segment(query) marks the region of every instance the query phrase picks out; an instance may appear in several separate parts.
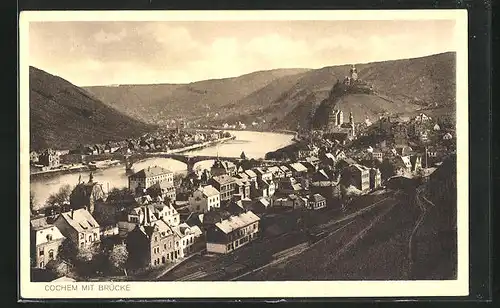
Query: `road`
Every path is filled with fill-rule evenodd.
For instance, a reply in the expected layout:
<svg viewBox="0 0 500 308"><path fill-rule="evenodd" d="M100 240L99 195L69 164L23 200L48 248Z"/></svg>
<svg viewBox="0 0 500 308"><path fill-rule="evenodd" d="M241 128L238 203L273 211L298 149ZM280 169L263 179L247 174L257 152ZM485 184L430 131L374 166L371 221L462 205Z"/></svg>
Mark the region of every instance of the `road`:
<svg viewBox="0 0 500 308"><path fill-rule="evenodd" d="M350 241L368 231L370 224L375 224L379 216L397 203L393 192L388 195L375 197L368 195L366 200L377 200L367 206L361 203L352 205L351 212L333 214L331 211L315 212L314 220L318 229L325 232L322 239L315 243L301 230L292 230L278 236L267 238L262 238L250 243L228 255L202 256L195 256L172 271L159 278L159 280L175 281L195 280L214 281L221 280L225 281L239 279L270 266L278 266L289 259L299 255L308 250L321 244L324 239L338 238L342 240L345 245L353 245ZM341 254L343 246L338 248ZM332 254L337 252L331 250Z"/></svg>

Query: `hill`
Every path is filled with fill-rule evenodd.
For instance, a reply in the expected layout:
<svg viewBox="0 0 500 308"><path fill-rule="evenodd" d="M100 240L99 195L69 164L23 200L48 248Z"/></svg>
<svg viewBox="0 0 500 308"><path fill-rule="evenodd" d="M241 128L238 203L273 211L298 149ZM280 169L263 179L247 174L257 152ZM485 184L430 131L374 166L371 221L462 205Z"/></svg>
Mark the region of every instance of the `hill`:
<svg viewBox="0 0 500 308"><path fill-rule="evenodd" d="M89 87L85 88L107 104L133 117L152 123L165 123L169 120L183 118L189 119L209 116L214 116L219 110L240 100L252 93L265 87L275 80L307 71L307 69L277 69L266 71L260 71L232 78L206 80L187 84L129 85L115 87L111 86Z"/></svg>
<svg viewBox="0 0 500 308"><path fill-rule="evenodd" d="M30 67L30 147L33 151L46 148L69 149L81 144L106 142L108 139L113 141L141 135L153 127L129 117L103 103L84 90L59 77L50 74L34 67Z"/></svg>
<svg viewBox="0 0 500 308"><path fill-rule="evenodd" d="M246 97L236 104L241 109L251 111L245 114L236 115L230 113L227 109L227 118L219 120L231 122L236 120L249 121L256 119L265 119L268 127L279 128L295 129L298 122L303 127L312 114L326 112L325 106L342 108L346 117L352 111L356 121L362 121L367 117L374 122L382 114L396 114L411 115L423 110L432 116L434 113L454 115L455 103L455 53L450 52L418 58L361 64L356 65L359 78L369 84L373 85L374 92L369 94L357 93L332 93L334 85L348 74L350 66L346 65L329 67L309 71L298 75L288 76L288 82L292 82L292 77L296 78L296 82L287 90L273 100L276 95L266 99L250 99L256 97L266 97L262 92L267 93L271 91L266 87ZM280 84L280 79L268 85ZM248 105L257 106L252 109Z"/></svg>

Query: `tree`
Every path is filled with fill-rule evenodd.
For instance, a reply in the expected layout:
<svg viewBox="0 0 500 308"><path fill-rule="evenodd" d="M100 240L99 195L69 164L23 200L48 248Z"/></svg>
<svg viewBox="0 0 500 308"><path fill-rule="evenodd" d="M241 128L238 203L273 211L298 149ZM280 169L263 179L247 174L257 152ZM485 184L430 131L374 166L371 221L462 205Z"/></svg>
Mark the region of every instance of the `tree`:
<svg viewBox="0 0 500 308"><path fill-rule="evenodd" d="M390 177L395 175L396 171L396 168L395 163L388 159L384 159L379 168L381 173L381 176L383 180L390 178Z"/></svg>
<svg viewBox="0 0 500 308"><path fill-rule="evenodd" d="M47 201L48 204L54 206L61 206L66 203L70 202L70 197L72 190L71 185L67 184L60 187L59 191L55 193L50 195Z"/></svg>
<svg viewBox="0 0 500 308"><path fill-rule="evenodd" d="M74 264L76 260L76 257L78 253L78 249L74 243L68 238L65 238L59 247L58 256L58 257L67 262L71 264Z"/></svg>
<svg viewBox="0 0 500 308"><path fill-rule="evenodd" d="M34 192L30 190L30 207L31 213L34 213L36 211L36 207L35 203L36 203Z"/></svg>
<svg viewBox="0 0 500 308"><path fill-rule="evenodd" d="M128 259L128 251L125 244L118 244L120 245L115 245L112 249L109 255L109 260L112 266L117 269L123 269L125 276L127 276L127 272L125 267L124 266L126 263Z"/></svg>

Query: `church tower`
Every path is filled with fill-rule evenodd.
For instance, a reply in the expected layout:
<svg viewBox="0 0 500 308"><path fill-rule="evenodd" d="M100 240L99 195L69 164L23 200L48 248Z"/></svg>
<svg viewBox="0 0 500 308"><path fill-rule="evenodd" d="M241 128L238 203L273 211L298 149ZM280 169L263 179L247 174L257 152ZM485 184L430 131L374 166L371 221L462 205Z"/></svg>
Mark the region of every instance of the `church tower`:
<svg viewBox="0 0 500 308"><path fill-rule="evenodd" d="M355 125L353 119L353 115L351 111L349 117L349 122L351 131L351 135L353 139L355 136Z"/></svg>

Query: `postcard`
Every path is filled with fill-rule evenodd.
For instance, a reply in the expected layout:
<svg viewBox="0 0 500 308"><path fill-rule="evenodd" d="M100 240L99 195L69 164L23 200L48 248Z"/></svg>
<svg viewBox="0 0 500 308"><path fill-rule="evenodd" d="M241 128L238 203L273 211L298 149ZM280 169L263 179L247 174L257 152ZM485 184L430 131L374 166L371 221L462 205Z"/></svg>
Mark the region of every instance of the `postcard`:
<svg viewBox="0 0 500 308"><path fill-rule="evenodd" d="M334 298L464 296L469 292L468 251L468 161L467 10L324 11L23 11L20 16L20 197L19 263L20 299L156 299L161 300L207 298Z"/></svg>

